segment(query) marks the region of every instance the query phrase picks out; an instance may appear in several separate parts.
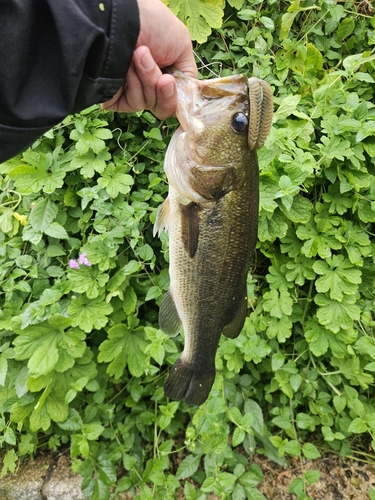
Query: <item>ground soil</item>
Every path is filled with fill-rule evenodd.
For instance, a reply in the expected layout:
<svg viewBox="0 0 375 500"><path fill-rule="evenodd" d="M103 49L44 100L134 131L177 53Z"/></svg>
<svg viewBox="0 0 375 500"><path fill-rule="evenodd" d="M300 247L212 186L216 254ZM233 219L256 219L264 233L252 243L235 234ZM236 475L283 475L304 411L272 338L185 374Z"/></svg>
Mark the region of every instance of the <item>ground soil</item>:
<svg viewBox="0 0 375 500"><path fill-rule="evenodd" d="M308 460L301 464L299 460L290 462L288 469L281 467L266 459L258 457L254 460L260 465L264 475L264 479L259 488L268 500L296 500L296 496L288 492L291 482L297 477L302 477L304 472L311 469L317 470L321 473L319 481L312 485L307 487L307 494L315 500L369 500L368 492L370 488L375 488L375 464L368 463L351 460L342 460L335 455L328 455L318 460Z"/></svg>
<svg viewBox="0 0 375 500"><path fill-rule="evenodd" d="M374 463L362 462L354 460L342 460L336 455L328 454L317 461L307 460L301 463L299 459L291 460L287 467L282 467L263 457L257 456L253 459L262 469L265 478L259 486L259 488L268 500L297 500L296 496L289 493L289 488L294 478L303 476L304 472L311 469L321 471L320 479L314 484L307 487L307 493L313 500L371 500L368 493L370 488L375 488L375 454ZM33 461L27 460L19 467L15 474L8 474L5 479L9 481L16 481L20 484L34 480L38 477L45 481L53 473L56 478L66 482L80 484L80 479L71 472L69 456L67 452L58 454L46 453L39 456ZM128 492L121 495L120 500L129 500L133 498ZM183 500L184 496L182 489L176 496L176 500ZM217 495L208 495L208 500L218 500ZM76 500L77 496L71 499Z"/></svg>

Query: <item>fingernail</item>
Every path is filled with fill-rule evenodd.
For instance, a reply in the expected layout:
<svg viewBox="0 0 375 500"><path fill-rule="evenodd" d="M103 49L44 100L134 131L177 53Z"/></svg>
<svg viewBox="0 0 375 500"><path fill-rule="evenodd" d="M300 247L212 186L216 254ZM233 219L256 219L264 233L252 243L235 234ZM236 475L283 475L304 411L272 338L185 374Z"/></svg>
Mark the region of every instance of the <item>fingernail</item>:
<svg viewBox="0 0 375 500"><path fill-rule="evenodd" d="M162 95L167 98L172 96L174 93L174 86L173 82L170 83L162 87L161 88L160 90Z"/></svg>
<svg viewBox="0 0 375 500"><path fill-rule="evenodd" d="M141 64L145 70L150 70L152 69L154 65L154 61L149 51L140 59Z"/></svg>

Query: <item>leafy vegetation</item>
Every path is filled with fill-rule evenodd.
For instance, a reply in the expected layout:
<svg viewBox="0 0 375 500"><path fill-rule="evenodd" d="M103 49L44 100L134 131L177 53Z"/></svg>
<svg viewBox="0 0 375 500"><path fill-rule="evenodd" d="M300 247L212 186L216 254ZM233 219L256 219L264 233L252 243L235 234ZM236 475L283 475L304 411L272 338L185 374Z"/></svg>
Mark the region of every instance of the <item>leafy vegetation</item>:
<svg viewBox="0 0 375 500"><path fill-rule="evenodd" d="M172 118L160 124L148 111L127 116L103 112L96 106L67 119L18 158L0 165L0 293L0 439L6 451L1 473L14 472L17 461L42 449L69 445L74 469L83 475L86 497L100 500L127 490L142 499L173 498L181 491L187 500L203 500L210 491L222 498L265 499L257 487L262 480L262 471L251 459L256 451L283 465L286 457L317 458L325 448L346 456L361 453L357 438L370 438L369 448L375 450L375 402L373 394L375 365L374 319L375 249L373 241L375 217L375 54L375 24L370 3L336 2L332 0L277 2L231 0L224 9L221 1L171 0L169 6L187 22L195 39L206 42L196 46L196 52L207 65L201 69L201 77L210 77L209 66L223 76L239 71L268 80L275 92L275 113L272 131L260 153L261 183L259 242L248 284L249 316L238 339L222 339L216 359L218 374L208 401L198 409L164 399L163 380L182 349L183 338L170 339L157 328L158 305L168 286L168 238L164 233L159 241L151 237L156 211L168 191L163 169L164 151L177 122ZM308 499L308 485L314 483L320 474L310 470L290 486L299 499ZM199 2L204 22L190 19ZM204 16L208 8L213 17Z"/></svg>

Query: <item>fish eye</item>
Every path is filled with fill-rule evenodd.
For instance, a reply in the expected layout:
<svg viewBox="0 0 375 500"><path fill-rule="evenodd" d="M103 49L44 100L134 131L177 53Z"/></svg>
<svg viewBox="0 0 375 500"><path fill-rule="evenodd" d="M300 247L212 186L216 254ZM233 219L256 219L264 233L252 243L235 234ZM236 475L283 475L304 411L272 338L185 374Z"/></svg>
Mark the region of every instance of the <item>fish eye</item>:
<svg viewBox="0 0 375 500"><path fill-rule="evenodd" d="M248 119L244 113L240 112L237 112L232 118L231 126L234 131L238 133L243 132L248 126Z"/></svg>

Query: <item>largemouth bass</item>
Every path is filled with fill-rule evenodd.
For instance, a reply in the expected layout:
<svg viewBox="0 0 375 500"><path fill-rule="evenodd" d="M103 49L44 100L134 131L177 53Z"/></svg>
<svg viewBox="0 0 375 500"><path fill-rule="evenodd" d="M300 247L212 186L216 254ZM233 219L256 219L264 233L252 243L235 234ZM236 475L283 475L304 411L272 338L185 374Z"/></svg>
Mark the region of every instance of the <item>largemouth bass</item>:
<svg viewBox="0 0 375 500"><path fill-rule="evenodd" d="M184 399L189 405L201 405L207 398L215 378L215 356L221 333L230 338L238 337L247 315L246 280L257 238L259 182L256 150L263 145L270 129L273 109L271 88L264 81L239 75L200 81L180 74L175 74L179 96L176 114L181 125L172 138L166 153L164 168L169 182L168 198L159 209L154 230L155 234L164 229L169 230L170 286L160 306L159 325L164 332L172 336L178 333L182 324L185 336L184 352L174 365L165 384L165 395L176 400Z"/></svg>

